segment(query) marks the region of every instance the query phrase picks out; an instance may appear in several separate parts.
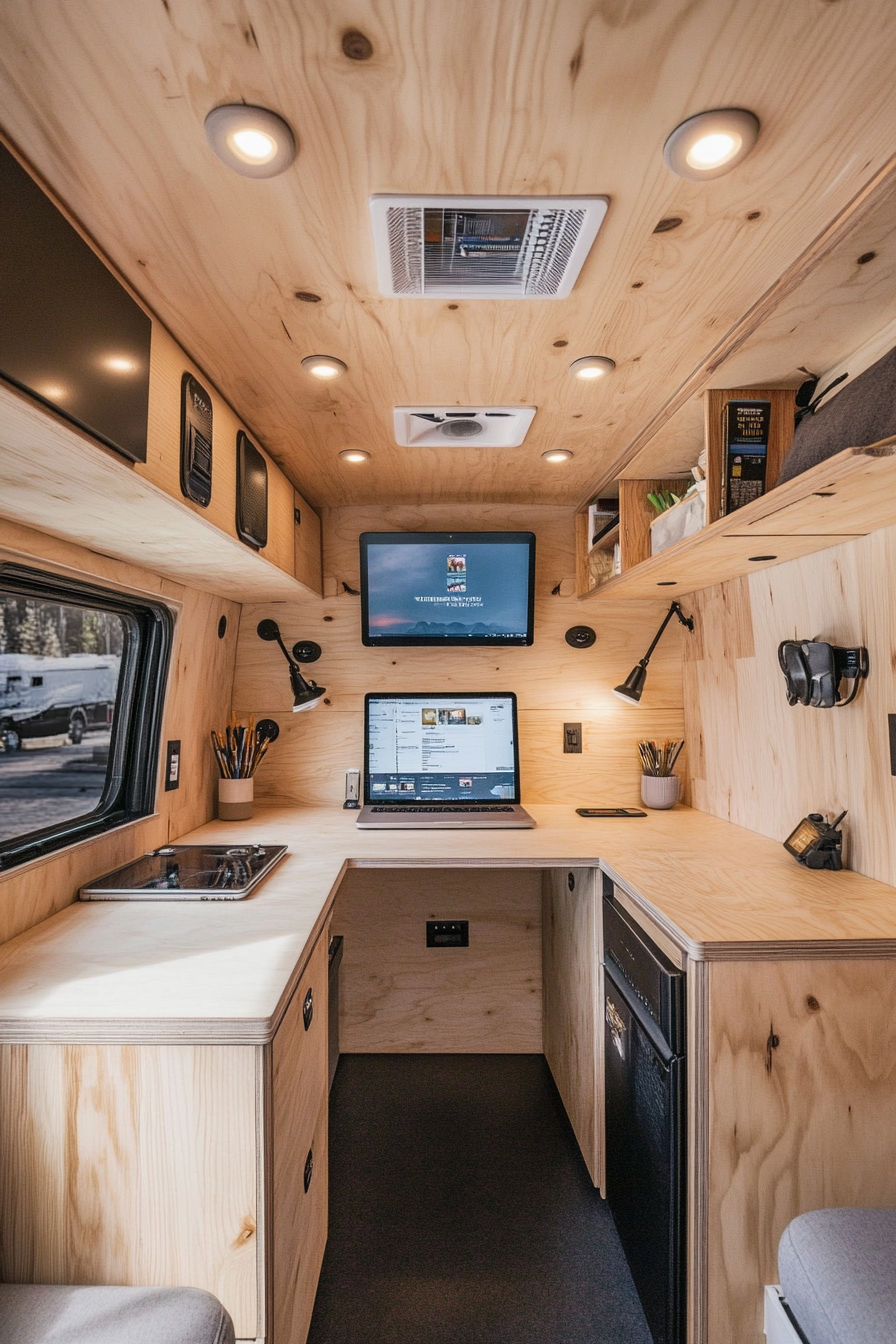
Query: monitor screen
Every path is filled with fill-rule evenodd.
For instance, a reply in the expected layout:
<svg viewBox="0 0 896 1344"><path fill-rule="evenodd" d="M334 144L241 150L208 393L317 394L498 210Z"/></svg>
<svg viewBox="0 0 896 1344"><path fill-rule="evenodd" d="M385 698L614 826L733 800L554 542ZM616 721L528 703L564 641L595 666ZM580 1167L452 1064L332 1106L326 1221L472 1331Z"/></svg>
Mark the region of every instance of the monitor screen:
<svg viewBox="0 0 896 1344"><path fill-rule="evenodd" d="M519 803L516 701L514 694L425 694L367 695L365 703L366 762L365 797L366 803L504 800Z"/></svg>
<svg viewBox="0 0 896 1344"><path fill-rule="evenodd" d="M493 645L532 645L533 639L535 536L530 532L502 533L366 533L361 536L362 643L367 646Z"/></svg>

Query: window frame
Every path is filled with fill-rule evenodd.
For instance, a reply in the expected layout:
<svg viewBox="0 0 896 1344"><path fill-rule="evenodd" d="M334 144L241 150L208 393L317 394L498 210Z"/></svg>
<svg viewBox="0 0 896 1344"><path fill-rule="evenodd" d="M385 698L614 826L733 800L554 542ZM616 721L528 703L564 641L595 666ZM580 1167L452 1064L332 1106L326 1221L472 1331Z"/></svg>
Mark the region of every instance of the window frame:
<svg viewBox="0 0 896 1344"><path fill-rule="evenodd" d="M33 600L107 611L122 618L125 634L105 785L99 801L92 812L0 842L0 875L24 863L154 813L157 792L162 723L173 640L174 616L169 607L161 602L79 579L10 562L0 562L0 593Z"/></svg>

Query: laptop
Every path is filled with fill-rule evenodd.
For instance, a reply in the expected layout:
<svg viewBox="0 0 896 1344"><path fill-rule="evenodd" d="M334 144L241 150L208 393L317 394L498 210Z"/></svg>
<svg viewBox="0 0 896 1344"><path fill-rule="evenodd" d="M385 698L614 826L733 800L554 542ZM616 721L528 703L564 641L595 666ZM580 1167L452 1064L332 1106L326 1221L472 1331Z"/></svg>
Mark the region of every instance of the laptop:
<svg viewBox="0 0 896 1344"><path fill-rule="evenodd" d="M516 695L509 693L441 693L369 694L365 697L365 743L364 804L356 823L359 828L533 828L536 822L520 805L520 787Z"/></svg>

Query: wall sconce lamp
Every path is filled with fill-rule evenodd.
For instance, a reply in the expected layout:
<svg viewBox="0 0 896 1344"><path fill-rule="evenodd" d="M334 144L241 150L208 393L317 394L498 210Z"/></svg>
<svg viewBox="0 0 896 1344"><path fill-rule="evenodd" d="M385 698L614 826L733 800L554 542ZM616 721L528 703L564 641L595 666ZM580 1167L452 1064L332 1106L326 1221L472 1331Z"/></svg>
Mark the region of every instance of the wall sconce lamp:
<svg viewBox="0 0 896 1344"><path fill-rule="evenodd" d="M674 601L646 653L622 684L614 688L614 693L622 699L635 704L640 702L646 680L647 665L651 656L673 615L692 633L694 629L694 619L684 615L678 602Z"/></svg>
<svg viewBox="0 0 896 1344"><path fill-rule="evenodd" d="M271 619L261 620L257 628L257 634L263 640L270 642L277 642L287 660L294 699L293 712L298 712L315 707L326 693L326 688L320 686L313 680L307 681L302 674L299 664L317 661L320 657L322 650L315 641L300 641L294 644L291 653L283 643L277 623Z"/></svg>

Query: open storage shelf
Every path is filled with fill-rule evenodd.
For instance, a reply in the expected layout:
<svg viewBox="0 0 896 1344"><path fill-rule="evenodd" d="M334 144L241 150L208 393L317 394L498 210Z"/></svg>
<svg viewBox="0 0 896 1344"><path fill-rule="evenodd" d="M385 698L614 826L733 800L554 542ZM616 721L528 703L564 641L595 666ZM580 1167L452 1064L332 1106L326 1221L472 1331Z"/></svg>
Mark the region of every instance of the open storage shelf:
<svg viewBox="0 0 896 1344"><path fill-rule="evenodd" d="M847 449L680 542L583 594L583 598L618 599L652 599L674 589L673 596L685 594L849 541L896 523L896 435L871 446Z"/></svg>

